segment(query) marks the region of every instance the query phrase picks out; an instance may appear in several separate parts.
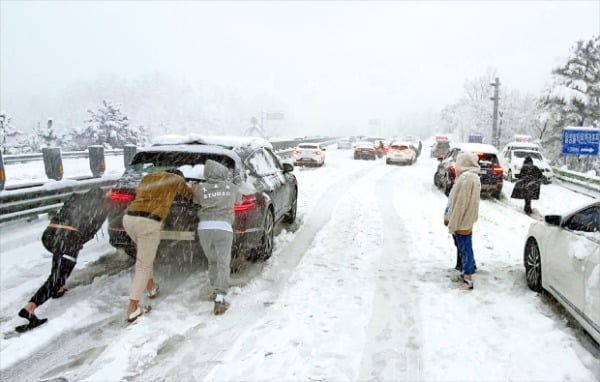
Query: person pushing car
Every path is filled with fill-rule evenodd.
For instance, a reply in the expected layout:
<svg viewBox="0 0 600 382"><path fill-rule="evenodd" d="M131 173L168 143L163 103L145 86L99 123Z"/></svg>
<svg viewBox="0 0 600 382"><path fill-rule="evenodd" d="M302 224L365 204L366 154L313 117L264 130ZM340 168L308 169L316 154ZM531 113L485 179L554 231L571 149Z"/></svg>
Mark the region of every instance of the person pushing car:
<svg viewBox="0 0 600 382"><path fill-rule="evenodd" d="M218 315L224 313L230 305L225 299L229 285L231 250L233 238L234 204L241 202L242 197L238 186L232 182L232 172L223 165L213 160L207 160L204 167L204 175L206 182L196 185L193 199L200 207L198 214L199 219L198 230L200 244L208 260L208 273L210 284L213 289L214 303L213 314Z"/></svg>
<svg viewBox="0 0 600 382"><path fill-rule="evenodd" d="M123 218L123 226L127 233L136 244L137 251L134 276L130 290L130 298L127 315L127 322L133 322L146 311L149 307L142 309L139 305L140 297L145 287L148 298L155 298L158 291L158 284L154 284L153 273L153 264L160 241L160 236L163 222L169 213L172 204L177 195L190 199L194 196L192 190L187 184L182 172L174 168L145 175L136 190L136 197L128 207Z"/></svg>
<svg viewBox="0 0 600 382"><path fill-rule="evenodd" d="M60 210L51 219L50 223L42 235L42 242L45 248L53 254L51 272L49 277L30 299L28 303L18 312L19 316L28 320L28 324L18 326L14 329L18 332L30 330L47 322L46 318L41 319L36 316L35 309L46 302L50 298L61 298L66 291L65 286L66 281L75 267L78 255L84 244L91 240L101 227L106 218L110 208L104 191L97 186L84 193L73 193L64 203Z"/></svg>

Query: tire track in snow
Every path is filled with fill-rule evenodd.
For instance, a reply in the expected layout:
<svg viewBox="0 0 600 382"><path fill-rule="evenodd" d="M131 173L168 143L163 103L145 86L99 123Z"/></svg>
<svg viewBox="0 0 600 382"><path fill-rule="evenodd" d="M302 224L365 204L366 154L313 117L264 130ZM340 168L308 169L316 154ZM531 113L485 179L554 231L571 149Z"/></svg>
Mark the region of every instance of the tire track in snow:
<svg viewBox="0 0 600 382"><path fill-rule="evenodd" d="M383 236L383 252L379 266L376 290L374 297L372 317L367 330L367 340L361 364L360 380L398 380L413 381L422 379L422 363L420 349L422 341L419 312L419 300L411 268L412 259L407 252L412 246L411 239L407 234L402 221L393 207L393 197L392 192L396 183L392 176L407 170L400 168L395 168L382 176L377 182L377 189L379 208L383 218L384 229Z"/></svg>
<svg viewBox="0 0 600 382"><path fill-rule="evenodd" d="M328 188L318 201L311 213L297 231L293 240L282 248L277 249L277 253L265 267L262 277L247 287L254 298L231 300L234 307L226 315L216 318L208 311L199 324L190 328L181 336L185 339L169 358L156 363L153 359L145 360L146 367L134 376L133 380L145 381L164 378L168 374L172 380L204 380L216 365L221 364L236 341L243 336L250 326L249 323L256 323L269 312L263 308L277 298L305 253L311 246L317 234L330 220L340 195L356 181L374 168L378 161L371 166L365 167L346 176ZM256 297L263 299L263 306L257 306ZM235 315L236 310L244 313ZM200 347L199 344L208 344Z"/></svg>

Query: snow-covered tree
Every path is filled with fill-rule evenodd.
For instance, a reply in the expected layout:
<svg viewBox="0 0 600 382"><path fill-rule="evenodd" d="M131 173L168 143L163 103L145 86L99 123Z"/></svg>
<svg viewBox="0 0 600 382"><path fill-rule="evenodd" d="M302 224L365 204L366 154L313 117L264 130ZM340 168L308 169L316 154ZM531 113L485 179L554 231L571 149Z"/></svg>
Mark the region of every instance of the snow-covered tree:
<svg viewBox="0 0 600 382"><path fill-rule="evenodd" d="M91 145L102 145L107 148L121 148L126 144L138 144L138 142L145 142L146 138L145 130L141 126L135 127L131 127L129 123L128 117L123 114L120 109L120 105L105 101L103 101L103 105L97 112L89 111L90 117L86 122L84 126L76 128L72 135L72 140L75 146L82 150Z"/></svg>
<svg viewBox="0 0 600 382"><path fill-rule="evenodd" d="M53 122L53 119L50 118L45 125L39 125L35 130L35 134L40 142L39 147L62 147L63 139L55 130Z"/></svg>
<svg viewBox="0 0 600 382"><path fill-rule="evenodd" d="M493 103L489 100L493 95L493 89L490 85L494 80L496 76L496 71L492 69L488 69L485 74L471 79L466 80L464 85L465 95L457 102L444 108L441 113L441 119L446 125L446 130L452 132L457 135L459 140L466 140L469 134L483 134L491 142L491 138Z"/></svg>
<svg viewBox="0 0 600 382"><path fill-rule="evenodd" d="M5 111L0 111L0 141L1 149L3 154L10 154L18 152L17 148L15 146L15 140L19 137L20 133L16 128L11 122L11 117L9 117Z"/></svg>
<svg viewBox="0 0 600 382"><path fill-rule="evenodd" d="M600 127L600 36L596 36L587 41L579 40L572 49L570 55L563 64L553 70L553 83L545 92L543 97L546 111L550 112L556 125L561 127L570 125L575 126L595 126Z"/></svg>
<svg viewBox="0 0 600 382"><path fill-rule="evenodd" d="M542 108L537 119L546 127L547 133L542 140L544 146L550 148L552 159L556 161L560 156L562 129L567 126L589 126L600 128L600 36L596 36L586 41L580 40L574 45L569 56L557 67L552 72L552 83L544 92L541 98ZM599 167L598 158L570 158L565 160L572 169L584 171Z"/></svg>

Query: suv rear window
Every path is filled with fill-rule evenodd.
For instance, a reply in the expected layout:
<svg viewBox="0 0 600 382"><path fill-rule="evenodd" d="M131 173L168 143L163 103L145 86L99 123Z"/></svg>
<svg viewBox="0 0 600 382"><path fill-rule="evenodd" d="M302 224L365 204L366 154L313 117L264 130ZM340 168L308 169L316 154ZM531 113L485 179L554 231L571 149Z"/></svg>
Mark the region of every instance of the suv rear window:
<svg viewBox="0 0 600 382"><path fill-rule="evenodd" d="M514 156L517 158L525 158L528 156L532 158L533 159L543 160L541 154L539 153L532 152L514 151Z"/></svg>
<svg viewBox="0 0 600 382"><path fill-rule="evenodd" d="M484 168L488 168L498 164L498 159L496 155L494 154L483 153L479 153L478 155L479 159L478 164L479 162L480 167Z"/></svg>
<svg viewBox="0 0 600 382"><path fill-rule="evenodd" d="M305 149L316 149L320 148L316 145L315 145L301 144L303 145L299 145L298 148Z"/></svg>
<svg viewBox="0 0 600 382"><path fill-rule="evenodd" d="M186 177L201 178L198 174L202 174L204 164L209 158L222 164L231 169L235 168L235 162L230 158L225 156L214 154L195 153L187 152L174 152L138 152L134 157L132 161L133 168L137 172L149 173L164 170L170 168L178 168L183 172Z"/></svg>
<svg viewBox="0 0 600 382"><path fill-rule="evenodd" d="M435 147L445 149L450 147L449 142L437 142L437 146Z"/></svg>
<svg viewBox="0 0 600 382"><path fill-rule="evenodd" d="M391 148L397 150L404 150L408 149L408 147L403 145L392 145Z"/></svg>

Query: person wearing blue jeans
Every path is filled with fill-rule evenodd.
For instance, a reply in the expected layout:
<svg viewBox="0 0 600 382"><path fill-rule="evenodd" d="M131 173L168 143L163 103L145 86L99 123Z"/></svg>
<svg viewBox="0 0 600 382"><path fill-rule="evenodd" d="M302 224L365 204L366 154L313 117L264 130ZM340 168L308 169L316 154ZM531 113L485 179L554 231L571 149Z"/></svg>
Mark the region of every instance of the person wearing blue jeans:
<svg viewBox="0 0 600 382"><path fill-rule="evenodd" d="M458 155L456 162L456 180L448 198L448 204L445 212L444 223L455 238L462 265L463 283L460 287L461 290L472 290L474 286L472 276L475 270L474 257L472 246L472 232L474 224L478 217L478 213L480 198L481 185L479 175L480 168L478 162L478 158L475 154L468 152L463 152Z"/></svg>
<svg viewBox="0 0 600 382"><path fill-rule="evenodd" d="M472 247L472 234L464 235L455 232L454 236L456 239L457 245L461 258L463 274L468 275L472 275L475 271L475 264L473 252Z"/></svg>

